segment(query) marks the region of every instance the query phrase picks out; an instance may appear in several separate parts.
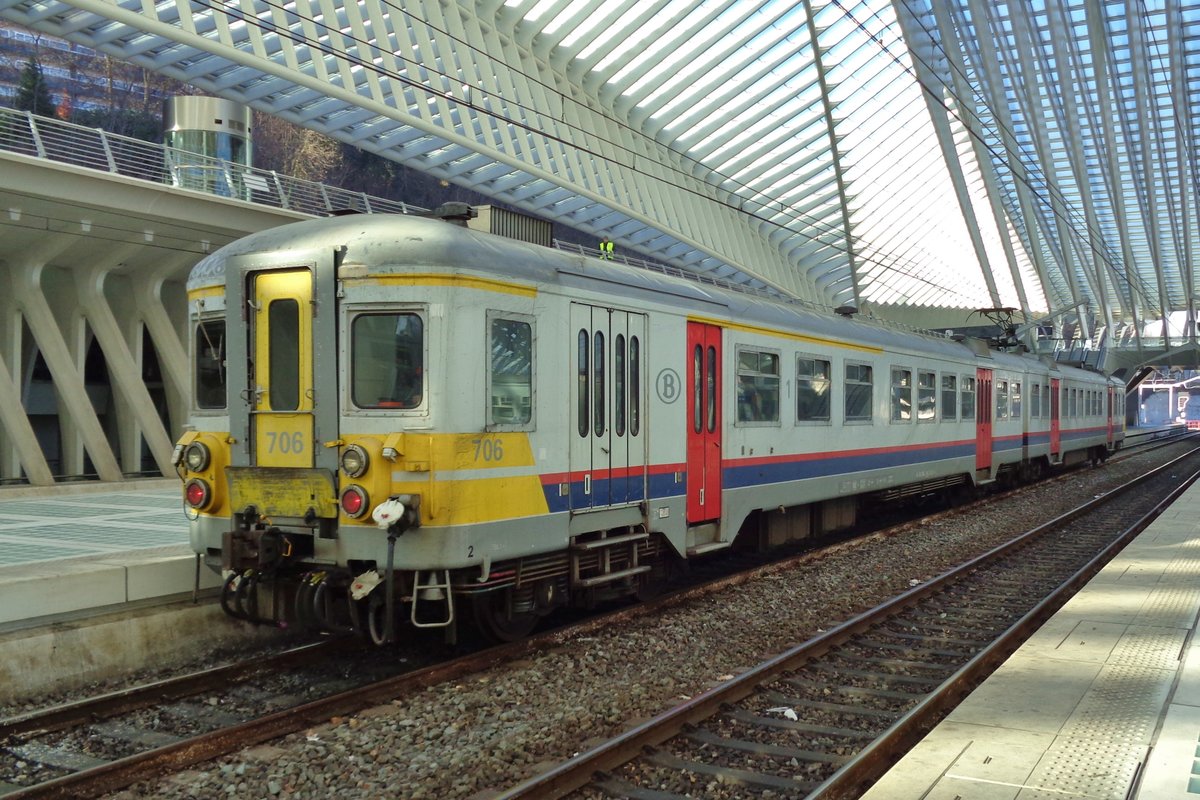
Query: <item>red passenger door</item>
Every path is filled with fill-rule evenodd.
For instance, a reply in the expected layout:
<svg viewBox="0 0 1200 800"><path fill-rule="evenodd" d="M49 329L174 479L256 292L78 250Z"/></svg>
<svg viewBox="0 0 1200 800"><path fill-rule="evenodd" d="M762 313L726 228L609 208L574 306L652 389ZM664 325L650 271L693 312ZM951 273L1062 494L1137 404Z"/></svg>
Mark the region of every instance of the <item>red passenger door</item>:
<svg viewBox="0 0 1200 800"><path fill-rule="evenodd" d="M1060 411L1061 379L1051 379L1050 416L1050 449L1051 461L1056 462L1061 459L1060 428Z"/></svg>
<svg viewBox="0 0 1200 800"><path fill-rule="evenodd" d="M689 321L687 330L689 373L687 411L687 523L695 523L718 519L721 512L721 408L720 395L721 331L719 327Z"/></svg>
<svg viewBox="0 0 1200 800"><path fill-rule="evenodd" d="M976 453L976 470L990 469L992 458L992 427L993 411L992 388L993 374L991 369L977 368L976 420L977 430Z"/></svg>

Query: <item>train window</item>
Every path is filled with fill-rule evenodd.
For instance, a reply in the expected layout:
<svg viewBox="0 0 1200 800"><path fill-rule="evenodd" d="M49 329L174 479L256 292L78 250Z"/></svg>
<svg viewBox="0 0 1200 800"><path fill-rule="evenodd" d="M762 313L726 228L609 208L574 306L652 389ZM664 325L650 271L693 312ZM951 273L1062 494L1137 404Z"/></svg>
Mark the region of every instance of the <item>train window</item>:
<svg viewBox="0 0 1200 800"><path fill-rule="evenodd" d="M1051 386L1048 384L1042 386L1043 392L1043 400L1042 405L1043 417L1049 417L1051 414Z"/></svg>
<svg viewBox="0 0 1200 800"><path fill-rule="evenodd" d="M201 409L221 409L226 407L226 385L225 342L226 323L224 319L210 319L201 321L196 326L194 339L195 391L196 406Z"/></svg>
<svg viewBox="0 0 1200 800"><path fill-rule="evenodd" d="M354 318L351 327L351 399L356 407L370 409L413 409L421 404L424 392L423 354L424 350L423 321L416 313L362 314Z"/></svg>
<svg viewBox="0 0 1200 800"><path fill-rule="evenodd" d="M1020 419L1022 416L1022 401L1021 384L1018 382L1012 382L1010 386L1010 412L1013 419Z"/></svg>
<svg viewBox="0 0 1200 800"><path fill-rule="evenodd" d="M780 371L779 355L775 353L746 349L738 349L737 387L738 396L737 411L738 423L779 423Z"/></svg>
<svg viewBox="0 0 1200 800"><path fill-rule="evenodd" d="M846 363L845 368L845 405L844 409L846 421L868 421L872 420L873 394L873 376L872 367L864 364Z"/></svg>
<svg viewBox="0 0 1200 800"><path fill-rule="evenodd" d="M489 348L491 353L489 378L490 420L492 425L528 425L532 420L533 367L533 329L529 322L514 319L497 317L491 319Z"/></svg>
<svg viewBox="0 0 1200 800"><path fill-rule="evenodd" d="M797 377L796 381L797 391L797 421L829 421L831 414L830 390L831 386L831 363L827 360L797 356Z"/></svg>
<svg viewBox="0 0 1200 800"><path fill-rule="evenodd" d="M1072 418L1076 417L1078 410L1077 389L1071 387L1068 391L1068 404L1067 415Z"/></svg>
<svg viewBox="0 0 1200 800"><path fill-rule="evenodd" d="M703 410L702 397L702 379L703 369L702 346L698 344L694 347L693 362L693 391L694 395L693 402L693 431L700 434L703 430L702 421Z"/></svg>
<svg viewBox="0 0 1200 800"><path fill-rule="evenodd" d="M293 411L298 409L300 400L299 303L294 299L272 300L268 307L268 344L270 356L268 401L271 411Z"/></svg>
<svg viewBox="0 0 1200 800"><path fill-rule="evenodd" d="M918 414L918 421L931 421L936 419L936 403L937 393L936 374L932 372L922 372L918 372L918 404L917 408Z"/></svg>
<svg viewBox="0 0 1200 800"><path fill-rule="evenodd" d="M615 432L618 437L624 436L626 421L626 342L624 334L618 334L615 339L614 360L614 420Z"/></svg>
<svg viewBox="0 0 1200 800"><path fill-rule="evenodd" d="M577 336L578 386L577 429L580 437L586 437L590 428L589 409L590 388L589 383L589 368L590 360L589 337L586 330L581 329Z"/></svg>
<svg viewBox="0 0 1200 800"><path fill-rule="evenodd" d="M593 375L593 431L595 436L599 437L604 435L606 429L605 406L606 389L605 380L605 349L604 334L597 330L594 335L594 341L593 354L594 358Z"/></svg>
<svg viewBox="0 0 1200 800"><path fill-rule="evenodd" d="M1038 419L1041 415L1040 401L1041 395L1040 388L1040 384L1034 383L1031 388L1030 401L1030 419Z"/></svg>
<svg viewBox="0 0 1200 800"><path fill-rule="evenodd" d="M630 388L629 411L629 430L631 436L638 436L640 428L640 341L638 336L631 336L629 342L629 382Z"/></svg>
<svg viewBox="0 0 1200 800"><path fill-rule="evenodd" d="M949 375L943 374L941 386L942 392L942 418L946 420L953 420L957 418L958 405L957 388L957 377L954 375Z"/></svg>
<svg viewBox="0 0 1200 800"><path fill-rule="evenodd" d="M997 420L1009 418L1009 386L1007 381L999 380L995 384L996 410L995 417Z"/></svg>
<svg viewBox="0 0 1200 800"><path fill-rule="evenodd" d="M707 432L712 433L716 431L717 417L717 392L716 377L717 373L716 348L710 345L707 349Z"/></svg>
<svg viewBox="0 0 1200 800"><path fill-rule="evenodd" d="M907 422L912 420L912 370L897 368L892 368L891 373L891 421Z"/></svg>
<svg viewBox="0 0 1200 800"><path fill-rule="evenodd" d="M960 413L961 419L966 420L973 420L975 417L976 403L976 378L969 376L963 376L961 382Z"/></svg>

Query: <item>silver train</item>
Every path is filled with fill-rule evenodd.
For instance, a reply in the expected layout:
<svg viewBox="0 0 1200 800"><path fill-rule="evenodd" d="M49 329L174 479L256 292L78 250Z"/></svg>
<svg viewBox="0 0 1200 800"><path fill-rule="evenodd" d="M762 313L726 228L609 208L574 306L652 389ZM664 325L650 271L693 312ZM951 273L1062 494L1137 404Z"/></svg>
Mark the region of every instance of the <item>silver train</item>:
<svg viewBox="0 0 1200 800"><path fill-rule="evenodd" d="M733 546L770 547L851 526L870 503L1037 477L1057 465L1106 459L1124 441L1123 386L1099 374L987 348L985 343L909 333L634 268L504 239L431 218L356 215L289 224L233 242L196 265L188 283L196 403L176 453L195 552L227 576L222 602L234 616L365 632L378 642L390 641L404 625L453 629L466 616L497 640L520 637L555 607L656 591L676 564Z"/></svg>

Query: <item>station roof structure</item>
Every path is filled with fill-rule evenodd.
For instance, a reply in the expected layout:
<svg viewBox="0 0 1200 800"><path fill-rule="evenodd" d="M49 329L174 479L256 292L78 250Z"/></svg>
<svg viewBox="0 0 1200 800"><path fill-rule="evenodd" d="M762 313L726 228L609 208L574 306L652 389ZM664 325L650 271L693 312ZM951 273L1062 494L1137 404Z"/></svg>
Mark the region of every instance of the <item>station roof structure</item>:
<svg viewBox="0 0 1200 800"><path fill-rule="evenodd" d="M355 3L309 0L0 0L0 17L81 44L316 130L537 215L615 240L619 249L717 278L830 306L1012 307L1023 322L1069 322L1084 336L1142 330L1160 321L1180 329L1194 316L1200 236L1196 150L1200 116L1200 3L1156 0L361 0Z"/></svg>

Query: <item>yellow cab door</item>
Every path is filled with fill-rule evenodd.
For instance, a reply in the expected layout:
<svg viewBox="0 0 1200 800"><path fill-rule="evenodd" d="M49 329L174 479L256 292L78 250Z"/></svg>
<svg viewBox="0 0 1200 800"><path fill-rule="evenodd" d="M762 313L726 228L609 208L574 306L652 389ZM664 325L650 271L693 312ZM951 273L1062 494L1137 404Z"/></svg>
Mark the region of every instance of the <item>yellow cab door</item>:
<svg viewBox="0 0 1200 800"><path fill-rule="evenodd" d="M309 269L254 272L251 289L251 340L249 350L253 358L251 374L250 411L253 442L253 465L260 467L310 468L314 466L313 341L313 276Z"/></svg>

